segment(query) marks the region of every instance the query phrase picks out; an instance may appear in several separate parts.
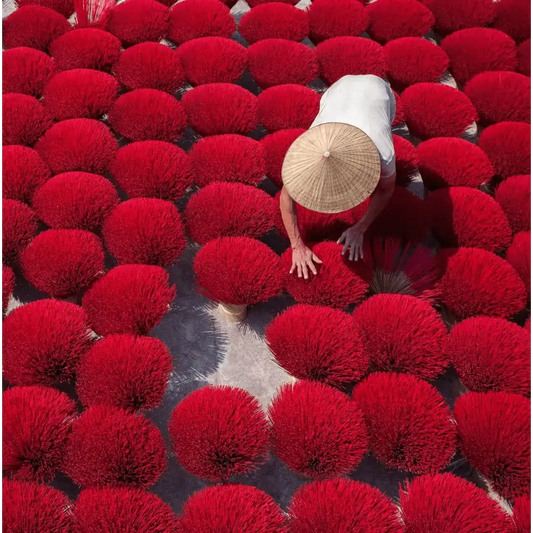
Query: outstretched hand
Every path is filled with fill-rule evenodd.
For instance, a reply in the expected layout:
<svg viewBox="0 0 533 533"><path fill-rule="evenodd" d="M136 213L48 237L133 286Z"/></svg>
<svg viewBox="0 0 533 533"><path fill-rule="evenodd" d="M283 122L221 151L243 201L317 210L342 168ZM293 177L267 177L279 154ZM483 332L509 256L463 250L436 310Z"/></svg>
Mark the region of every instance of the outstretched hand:
<svg viewBox="0 0 533 533"><path fill-rule="evenodd" d="M309 276L309 270L315 275L318 273L314 263L321 264L322 262L308 247L303 244L293 248L292 253L292 264L290 274L291 274L296 270L299 278L303 278L307 280Z"/></svg>
<svg viewBox="0 0 533 533"><path fill-rule="evenodd" d="M344 245L341 253L343 256L348 249L349 251L349 260L351 261L355 260L356 262L359 258L363 259L363 252L364 230L360 229L356 224L343 232L337 242Z"/></svg>

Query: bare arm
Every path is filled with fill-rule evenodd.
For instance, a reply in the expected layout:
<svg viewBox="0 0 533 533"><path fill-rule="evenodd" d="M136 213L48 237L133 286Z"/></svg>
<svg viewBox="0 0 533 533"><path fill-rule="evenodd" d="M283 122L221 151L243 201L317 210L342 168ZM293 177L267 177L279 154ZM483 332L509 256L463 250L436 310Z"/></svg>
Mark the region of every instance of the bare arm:
<svg viewBox="0 0 533 533"><path fill-rule="evenodd" d="M283 187L280 196L280 207L283 223L289 238L292 248L304 243L301 237L297 223L297 218L295 202L290 196L285 187Z"/></svg>
<svg viewBox="0 0 533 533"><path fill-rule="evenodd" d="M305 244L300 233L297 222L297 216L295 202L290 196L285 188L283 188L280 197L280 209L284 226L289 237L292 251L292 263L290 275L297 269L298 277L308 279L308 269L316 276L317 272L314 262L321 264L320 260Z"/></svg>
<svg viewBox="0 0 533 533"><path fill-rule="evenodd" d="M338 241L340 243L344 243L342 255L349 249L349 259L358 261L359 257L363 259L363 246L364 234L387 205L393 193L396 179L396 173L391 176L380 181L371 198L368 209L357 223L343 233Z"/></svg>

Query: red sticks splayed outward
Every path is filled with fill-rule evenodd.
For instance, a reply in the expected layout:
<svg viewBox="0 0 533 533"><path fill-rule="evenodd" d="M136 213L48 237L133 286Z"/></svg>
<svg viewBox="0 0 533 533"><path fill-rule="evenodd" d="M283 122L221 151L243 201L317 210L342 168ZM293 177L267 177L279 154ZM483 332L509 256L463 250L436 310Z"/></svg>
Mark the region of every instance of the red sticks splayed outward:
<svg viewBox="0 0 533 533"><path fill-rule="evenodd" d="M292 84L288 84L270 88L262 92L257 99L257 109L260 123L266 128L269 133L284 129L291 129L297 128L308 129L311 125L319 110L320 95L314 91L306 87Z"/></svg>
<svg viewBox="0 0 533 533"><path fill-rule="evenodd" d="M435 17L435 29L442 35L446 35L453 32L467 28L488 26L494 19L496 14L495 4L490 0L449 0L445 3L434 0L426 0L425 3L431 10Z"/></svg>
<svg viewBox="0 0 533 533"><path fill-rule="evenodd" d="M160 43L144 42L131 47L121 53L120 58L114 67L113 71L119 82L128 89L150 88L174 94L185 82L185 74L178 53L171 48Z"/></svg>
<svg viewBox="0 0 533 533"><path fill-rule="evenodd" d="M232 36L236 29L236 23L230 12L229 8L217 0L187 0L186 5L179 2L174 5L170 12L170 22L168 34L170 40L179 45L196 38L207 37L223 37L228 38Z"/></svg>
<svg viewBox="0 0 533 533"><path fill-rule="evenodd" d="M91 533L102 528L109 530L124 531L132 528L140 533L158 532L165 533L172 533L176 531L177 519L169 506L158 497L144 490L133 488L113 488L103 487L82 490L76 501L74 512L79 533Z"/></svg>
<svg viewBox="0 0 533 533"><path fill-rule="evenodd" d="M516 498L513 508L513 520L515 525L515 529L514 533L528 533L531 529L531 498L529 494L527 495L523 495Z"/></svg>
<svg viewBox="0 0 533 533"><path fill-rule="evenodd" d="M265 166L266 156L263 144L246 136L233 134L225 134L200 139L189 152L190 160L194 175L194 181L198 186L203 187L213 182L240 182L250 185L257 185L263 178L266 172Z"/></svg>
<svg viewBox="0 0 533 533"><path fill-rule="evenodd" d="M465 93L476 107L481 121L486 124L508 121L531 123L530 101L531 97L531 79L527 76L513 72L499 72L484 72L473 77L465 86Z"/></svg>
<svg viewBox="0 0 533 533"><path fill-rule="evenodd" d="M62 298L76 295L89 287L104 271L104 251L100 240L96 235L84 230L50 229L39 234L22 253L20 262L24 277L38 289L56 298Z"/></svg>
<svg viewBox="0 0 533 533"><path fill-rule="evenodd" d="M3 472L15 479L44 482L52 480L61 464L72 421L76 413L75 403L67 394L48 387L32 386L30 387L15 387L7 390L2 394L3 408L3 442L2 465Z"/></svg>
<svg viewBox="0 0 533 533"><path fill-rule="evenodd" d="M466 480L448 473L420 476L407 483L400 491L400 513L405 526L405 533L425 533L429 531L462 531L466 532L483 531L491 531L505 533L510 533L514 531L511 520L498 503L490 498L485 491Z"/></svg>
<svg viewBox="0 0 533 533"><path fill-rule="evenodd" d="M266 167L266 174L278 187L282 187L282 182L281 171L284 158L287 151L292 144L305 130L303 129L283 129L265 136L261 141L261 145L264 147Z"/></svg>
<svg viewBox="0 0 533 533"><path fill-rule="evenodd" d="M506 33L518 43L522 42L531 37L531 4L526 0L503 0L495 5L496 13L494 24L495 28Z"/></svg>
<svg viewBox="0 0 533 533"><path fill-rule="evenodd" d="M145 335L157 325L169 309L170 304L175 296L175 286L169 284L169 275L162 267L146 265L122 265L112 269L104 276L92 285L82 299L82 304L87 313L91 327L100 335L107 335L115 333L130 333L136 335ZM117 308L121 310L120 314L116 313Z"/></svg>
<svg viewBox="0 0 533 533"><path fill-rule="evenodd" d="M518 71L524 75L531 76L531 39L528 39L519 45L517 52L518 64Z"/></svg>
<svg viewBox="0 0 533 533"><path fill-rule="evenodd" d="M119 134L132 141L159 140L173 143L179 140L187 125L187 119L185 111L181 103L172 96L165 92L153 89L142 88L123 94L114 104L109 113L109 122L112 128Z"/></svg>
<svg viewBox="0 0 533 533"><path fill-rule="evenodd" d="M379 490L364 483L347 479L315 481L299 488L292 498L289 509L290 528L292 533L325 533L329 531L362 531L386 533L401 533L403 529L397 518L397 510L393 503L383 494Z"/></svg>
<svg viewBox="0 0 533 533"><path fill-rule="evenodd" d="M73 171L81 171L104 175L115 156L118 148L117 141L107 126L97 120L87 119L72 119L58 123L48 130L35 146L36 150L50 169L53 175Z"/></svg>
<svg viewBox="0 0 533 533"><path fill-rule="evenodd" d="M482 393L470 392L460 397L455 404L454 415L457 422L460 449L471 465L485 477L496 492L505 499L511 500L530 491L530 424L531 408L529 399L519 395L502 392L490 392Z"/></svg>
<svg viewBox="0 0 533 533"><path fill-rule="evenodd" d="M308 36L309 32L309 24L307 15L305 11L284 3L278 2L268 2L270 3L261 4L244 14L239 23L239 32L251 45L261 40L274 38L279 39L285 39L300 42Z"/></svg>
<svg viewBox="0 0 533 533"><path fill-rule="evenodd" d="M10 313L4 323L4 353L3 366L4 376L9 383L15 385L31 385L35 384L50 385L71 380L77 371L81 359L90 346L86 314L82 308L72 303L49 299L41 299L17 308Z"/></svg>
<svg viewBox="0 0 533 533"><path fill-rule="evenodd" d="M408 241L415 243L422 241L430 232L429 215L423 200L418 196L405 187L397 185L387 205L387 209L383 210L371 225L368 231L369 236L398 239Z"/></svg>
<svg viewBox="0 0 533 533"><path fill-rule="evenodd" d="M422 140L435 137L461 137L473 123L478 122L478 116L475 107L466 95L460 91L447 85L430 83L420 83L408 87L402 94L402 102L408 128L411 134Z"/></svg>
<svg viewBox="0 0 533 533"><path fill-rule="evenodd" d="M189 200L185 213L185 221L188 233L193 240L201 244L205 244L209 241L221 237L234 237L241 236L258 238L273 229L277 221L279 206L273 198L263 191L251 186L239 183L222 183L214 182L194 194Z"/></svg>
<svg viewBox="0 0 533 533"><path fill-rule="evenodd" d="M382 238L376 237L368 241L364 248L364 261L367 266L372 268L371 272L366 273L370 282L370 290L376 294L398 294L409 295L432 302L436 296L435 285L442 274L439 262L433 251L419 244L407 242L405 243L395 238Z"/></svg>
<svg viewBox="0 0 533 533"><path fill-rule="evenodd" d="M44 133L52 127L53 121L52 117L44 107L35 97L23 94L12 93L3 95L2 100L3 115L2 116L2 145L16 145L33 146Z"/></svg>
<svg viewBox="0 0 533 533"><path fill-rule="evenodd" d="M239 80L248 64L248 50L232 39L221 37L203 37L186 42L177 49L177 54L181 62L187 79L193 86L210 83L234 83Z"/></svg>
<svg viewBox="0 0 533 533"><path fill-rule="evenodd" d="M344 231L353 225L359 220L368 207L369 199L350 210L333 214L320 213L315 211L310 210L298 204L295 204L297 216L298 227L303 240L307 242L336 241ZM287 237L286 231L280 214L278 220L278 230L282 236ZM279 203L281 191L276 194L276 202ZM281 153L276 153L275 158L281 157ZM282 131L271 135L273 137L285 131ZM281 146L274 149L281 150ZM281 174L281 160L279 170ZM287 131L300 131L298 130L284 130Z"/></svg>
<svg viewBox="0 0 533 533"><path fill-rule="evenodd" d="M488 251L474 248L459 248L441 251L439 256L442 264L444 274L437 286L440 300L449 311L459 320L478 315L491 316L509 318L523 309L527 299L527 292L523 282L513 267L503 259Z"/></svg>
<svg viewBox="0 0 533 533"><path fill-rule="evenodd" d="M481 148L474 144L463 139L444 137L439 137L425 141L418 145L419 169L426 187L431 190L443 187L463 186L476 188L490 181L495 172L490 160Z"/></svg>
<svg viewBox="0 0 533 533"><path fill-rule="evenodd" d="M54 176L38 189L33 198L33 206L38 217L49 226L56 229L81 229L91 231L98 231L105 220L120 201L116 189L110 181L99 175L82 172L68 172Z"/></svg>
<svg viewBox="0 0 533 533"><path fill-rule="evenodd" d="M515 71L517 66L517 52L516 45L511 37L500 31L490 28L470 28L455 32L444 39L441 44L442 48L448 55L450 59L450 70L457 82L464 84L477 74L488 71Z"/></svg>
<svg viewBox="0 0 533 533"><path fill-rule="evenodd" d="M500 318L478 316L464 320L453 327L449 336L444 350L449 356L453 366L461 381L469 389L477 392L500 391L526 395L530 394L530 359L529 355L531 339L530 333L516 324Z"/></svg>
<svg viewBox="0 0 533 533"><path fill-rule="evenodd" d="M525 285L529 295L531 291L531 231L526 232L519 232L515 235L511 244L506 253L505 259L513 266L521 278Z"/></svg>
<svg viewBox="0 0 533 533"><path fill-rule="evenodd" d="M166 452L163 438L158 428L142 415L130 413L117 408L101 405L88 408L73 424L63 460L63 471L78 485L84 488L104 486L117 487L125 486L136 487L147 487L155 483L164 471L166 466Z"/></svg>
<svg viewBox="0 0 533 533"><path fill-rule="evenodd" d="M73 0L16 0L15 5L19 8L32 5L37 5L51 9L59 13L68 19L74 12L74 6Z"/></svg>
<svg viewBox="0 0 533 533"><path fill-rule="evenodd" d="M486 153L494 167L495 173L502 178L516 175L529 174L531 169L531 156L530 152L531 136L531 125L517 122L501 122L488 127L483 130L478 143L480 148Z"/></svg>
<svg viewBox="0 0 533 533"><path fill-rule="evenodd" d="M479 248L493 252L498 252L508 247L511 242L512 234L510 225L503 211L496 201L489 195L476 189L467 187L454 187L450 188L442 188L431 193L425 200L428 211L431 215L431 224L433 232L442 245L448 247L455 247L459 246Z"/></svg>
<svg viewBox="0 0 533 533"><path fill-rule="evenodd" d="M127 193L130 198L140 197L159 198L165 200L174 201L181 197L192 183L193 177L190 159L183 150L173 144L162 141L141 141L129 144L119 149L110 170L119 187Z"/></svg>
<svg viewBox="0 0 533 533"><path fill-rule="evenodd" d="M172 413L169 423L169 430L177 460L190 473L204 479L217 482L226 482L235 475L251 473L266 460L269 442L268 425L265 415L258 401L249 393L242 389L220 386L207 386L193 392L178 404Z"/></svg>
<svg viewBox="0 0 533 533"><path fill-rule="evenodd" d="M315 51L303 44L284 39L264 39L248 47L249 67L250 74L261 88L265 89L273 86L285 84L295 84L306 85L317 78L319 69Z"/></svg>
<svg viewBox="0 0 533 533"><path fill-rule="evenodd" d="M66 70L79 68L109 71L119 58L121 46L120 40L110 33L96 28L83 28L70 31L53 41L50 47L50 52L59 70Z"/></svg>
<svg viewBox="0 0 533 533"><path fill-rule="evenodd" d="M4 478L2 487L3 501L3 528L9 532L34 530L43 533L68 533L72 531L74 526L74 521L71 509L73 505L63 492L48 486L38 483L8 480Z"/></svg>
<svg viewBox="0 0 533 533"><path fill-rule="evenodd" d="M118 407L126 410L153 409L161 403L172 368L172 358L166 346L159 339L126 334L124 335L109 335L95 344L85 355L78 370L76 382L76 390L81 402L86 406L103 405Z"/></svg>
<svg viewBox="0 0 533 533"><path fill-rule="evenodd" d="M187 245L180 214L176 206L170 202L154 198L134 198L118 205L105 221L102 232L106 248L117 260L121 264L141 264L167 266L174 264Z"/></svg>
<svg viewBox="0 0 533 533"><path fill-rule="evenodd" d="M417 149L410 141L393 133L393 142L396 158L396 183L400 185L405 186L412 182L412 179L416 174L418 170L419 160Z"/></svg>
<svg viewBox="0 0 533 533"><path fill-rule="evenodd" d="M2 197L8 199L16 200L30 205L35 191L49 179L51 175L50 171L37 152L30 148L22 146L14 145L4 147L2 151Z"/></svg>
<svg viewBox="0 0 533 533"><path fill-rule="evenodd" d="M31 241L37 232L37 220L34 213L27 205L15 200L8 200L2 199L2 260L3 264L13 265L19 261L19 257L21 253Z"/></svg>
<svg viewBox="0 0 533 533"><path fill-rule="evenodd" d="M354 316L357 325L362 333L364 346L376 370L393 372L408 373L427 380L435 379L448 366L449 360L444 348L447 330L445 325L438 313L428 303L411 296L399 294L379 294L362 303L355 311Z"/></svg>
<svg viewBox="0 0 533 533"><path fill-rule="evenodd" d="M404 109L401 98L394 90L393 93L395 98L396 106L396 115L394 120L391 125L394 126L402 124L404 124L406 119Z"/></svg>
<svg viewBox="0 0 533 533"><path fill-rule="evenodd" d="M417 474L438 472L447 466L455 453L456 445L456 433L450 410L439 392L431 385L411 375L378 372L371 375L356 386L353 392L353 398L362 411L368 428L370 441L369 450L388 467Z"/></svg>
<svg viewBox="0 0 533 533"><path fill-rule="evenodd" d="M323 382L330 385L341 387L346 384L359 381L368 369L369 359L359 328L351 316L339 310L323 307L302 304L291 307L277 317L270 323L265 332L267 343L278 364L296 378Z"/></svg>
<svg viewBox="0 0 533 533"><path fill-rule="evenodd" d="M49 80L56 72L56 66L50 57L43 52L32 48L22 47L17 47L5 51L2 55L3 78L2 81L2 93L20 93L25 94L39 98L42 94L44 87Z"/></svg>
<svg viewBox="0 0 533 533"><path fill-rule="evenodd" d="M239 86L227 83L213 83L199 86L185 93L182 100L189 124L196 132L203 136L233 133L238 134L248 134L258 126L257 99L251 92Z"/></svg>
<svg viewBox="0 0 533 533"><path fill-rule="evenodd" d="M384 77L386 73L386 66L382 47L377 43L369 39L358 37L344 36L329 39L319 44L316 49L320 70L320 75L328 84L332 84L345 75L365 75L369 74ZM351 0L355 5L360 3L356 0Z"/></svg>
<svg viewBox="0 0 533 533"><path fill-rule="evenodd" d="M246 237L225 237L209 241L198 253L194 261L194 273L201 292L214 301L232 305L251 305L268 300L281 292L283 278L280 258L266 245L254 239Z"/></svg>
<svg viewBox="0 0 533 533"><path fill-rule="evenodd" d="M509 177L498 186L495 192L495 198L502 208L509 221L513 233L525 231L529 231L531 227L531 214L529 208L531 200L531 176L523 174Z"/></svg>
<svg viewBox="0 0 533 533"><path fill-rule="evenodd" d="M405 37L422 37L431 30L435 22L435 18L433 14L423 2L419 2L415 0L386 0L378 4L374 2L369 4L366 10L369 18L368 31L372 39L382 43Z"/></svg>
<svg viewBox="0 0 533 533"><path fill-rule="evenodd" d="M120 40L124 46L129 46L148 41L158 42L162 39L166 37L169 25L169 8L155 0L134 0L127 3L117 4L111 11L108 18L106 29Z"/></svg>
<svg viewBox="0 0 533 533"><path fill-rule="evenodd" d="M185 533L288 533L285 516L280 508L270 496L255 487L245 485L233 484L231 485L219 485L206 488L193 495L185 502L182 515L179 519L179 531Z"/></svg>
<svg viewBox="0 0 533 533"><path fill-rule="evenodd" d="M449 62L447 54L438 46L427 40L420 37L406 37L397 39L386 44L383 50L387 69L387 74L393 86L399 90L403 90L407 86L423 82L435 82L439 80L448 67Z"/></svg>
<svg viewBox="0 0 533 533"><path fill-rule="evenodd" d="M358 466L367 450L368 442L367 429L361 412L356 403L352 401L343 393L322 383L300 381L296 383L284 385L278 392L269 408L269 415L272 426L272 440L274 452L293 472L315 479L324 479L348 474Z"/></svg>
<svg viewBox="0 0 533 533"><path fill-rule="evenodd" d="M92 69L74 69L61 72L53 77L44 89L44 107L58 121L76 118L91 118L98 119L108 112L118 96L119 84L110 74Z"/></svg>
<svg viewBox="0 0 533 533"><path fill-rule="evenodd" d="M66 18L54 10L38 5L28 5L15 10L3 20L3 45L5 49L20 47L26 47L33 48L47 53L50 45L54 40L70 30L71 28L70 24Z"/></svg>
<svg viewBox="0 0 533 533"><path fill-rule="evenodd" d="M340 533L360 529L367 533L512 532L511 520L470 485L442 473L454 456L459 425L462 457L514 508L517 529L526 529L522 500L529 488L526 401L530 395L529 357L530 195L529 0L310 0L307 7L295 0L247 0L250 10L244 14L235 0L13 0L17 9L4 19L3 290L5 413L4 471L8 479L47 482L64 473L83 489L76 503L32 484L4 483L8 502L4 517L15 533L74 533L138 530L142 533ZM279 257L285 234L279 208L282 163L289 147L315 121L324 89L345 76L376 76L390 81L396 100L394 147L398 182L386 208L366 231L364 255L352 263L335 241L365 215L370 199L343 213L323 214L296 205L299 232L319 259L317 275L291 274L291 249ZM259 314L292 298L297 303L277 316L264 331L273 370L290 374L266 414L251 392L212 384L174 402L167 440L141 411L154 409L153 418L173 392L167 388L184 369L158 338L181 311L172 279L194 255L194 282L228 320L241 320L251 305L251 327ZM368 451L386 467L424 476L402 489L402 515L378 490L347 479ZM215 486L192 496L180 515L146 489L160 480L169 453L176 455L174 467ZM248 474L270 473L280 465L315 481L296 491L289 509L253 487L232 484ZM451 365L466 393L457 402L457 424L441 395L430 384ZM74 385L83 413L61 392L68 383ZM481 407L460 408L478 394L492 395ZM51 297L27 304L27 286ZM427 243L435 239L442 249L438 255ZM411 193L424 184L427 198ZM199 244L185 253L188 239ZM269 447L280 457L268 461Z"/></svg>
<svg viewBox="0 0 533 533"><path fill-rule="evenodd" d="M361 2L354 0L315 0L309 8L308 13L311 40L316 44L325 40L332 38L346 36L358 36L365 31L368 24L368 15Z"/></svg>
<svg viewBox="0 0 533 533"><path fill-rule="evenodd" d="M74 0L74 6L76 14L76 28L83 28L94 27L105 28L112 9L116 5L116 0Z"/></svg>

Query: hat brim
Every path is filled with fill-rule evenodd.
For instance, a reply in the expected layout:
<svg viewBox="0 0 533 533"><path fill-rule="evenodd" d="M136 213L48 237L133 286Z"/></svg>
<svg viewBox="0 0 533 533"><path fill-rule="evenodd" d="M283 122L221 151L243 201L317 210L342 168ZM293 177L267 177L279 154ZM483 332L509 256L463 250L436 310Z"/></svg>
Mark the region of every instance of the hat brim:
<svg viewBox="0 0 533 533"><path fill-rule="evenodd" d="M337 213L351 209L365 201L375 189L379 181L381 173L380 158L376 147L370 138L360 129L352 125L336 122L331 122L312 127L297 138L286 153L282 167L282 176L283 184L294 201L308 209L323 213Z"/></svg>

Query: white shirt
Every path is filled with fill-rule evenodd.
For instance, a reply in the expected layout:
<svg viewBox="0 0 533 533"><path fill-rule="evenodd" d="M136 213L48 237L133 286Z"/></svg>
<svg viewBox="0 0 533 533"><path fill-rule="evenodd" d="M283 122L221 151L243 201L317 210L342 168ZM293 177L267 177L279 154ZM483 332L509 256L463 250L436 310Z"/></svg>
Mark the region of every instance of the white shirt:
<svg viewBox="0 0 533 533"><path fill-rule="evenodd" d="M381 179L393 176L396 170L394 149L392 136L391 125L395 117L396 107L394 94L386 81L374 75L346 75L336 82L322 95L320 103L320 110L311 127L330 122L337 122L349 124L359 128L371 138L377 148L381 161Z"/></svg>

